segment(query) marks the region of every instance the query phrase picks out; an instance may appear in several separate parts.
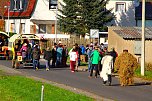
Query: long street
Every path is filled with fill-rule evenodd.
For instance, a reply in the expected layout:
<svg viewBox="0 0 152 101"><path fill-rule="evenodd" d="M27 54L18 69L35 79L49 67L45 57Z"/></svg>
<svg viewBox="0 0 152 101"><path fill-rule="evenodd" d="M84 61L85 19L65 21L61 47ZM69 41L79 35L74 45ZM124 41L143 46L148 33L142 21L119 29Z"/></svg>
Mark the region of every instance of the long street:
<svg viewBox="0 0 152 101"><path fill-rule="evenodd" d="M121 87L119 83L118 78L114 77L113 76L112 86L103 86L102 84L102 80L100 77L96 78L88 78L89 73L87 72L81 72L83 71L72 73L70 72L69 68L65 68L61 67L63 68L54 68L48 71L47 72L44 68L37 70L39 71L35 71L32 69L27 68L21 69L15 69L18 71L26 73L29 75L55 82L66 85L71 86L71 87L81 89L85 91L90 92L97 95L110 99L117 101L152 101L152 85L149 85L151 84L140 81L135 81L135 86L133 86ZM0 60L0 65L6 66L7 68L11 68L11 61Z"/></svg>

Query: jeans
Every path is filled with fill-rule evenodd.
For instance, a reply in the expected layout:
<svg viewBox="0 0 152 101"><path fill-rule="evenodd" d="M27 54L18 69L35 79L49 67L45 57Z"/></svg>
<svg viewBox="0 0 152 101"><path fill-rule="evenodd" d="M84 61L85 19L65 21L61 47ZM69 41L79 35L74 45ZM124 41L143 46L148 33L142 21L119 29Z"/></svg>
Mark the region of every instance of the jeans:
<svg viewBox="0 0 152 101"><path fill-rule="evenodd" d="M110 74L108 74L108 81L103 81L103 84L106 84L108 82L109 85L111 85L112 79L112 75Z"/></svg>
<svg viewBox="0 0 152 101"><path fill-rule="evenodd" d="M62 63L62 57L57 57L56 65L61 65Z"/></svg>
<svg viewBox="0 0 152 101"><path fill-rule="evenodd" d="M38 69L39 64L39 60L35 59L33 59L33 66L35 70L37 66Z"/></svg>
<svg viewBox="0 0 152 101"><path fill-rule="evenodd" d="M50 66L50 60L45 60L46 68L48 68L49 70Z"/></svg>
<svg viewBox="0 0 152 101"><path fill-rule="evenodd" d="M90 76L94 75L93 74L93 69L95 69L95 77L97 77L98 69L98 64L92 64L91 73L90 71Z"/></svg>
<svg viewBox="0 0 152 101"><path fill-rule="evenodd" d="M92 62L89 58L88 60L88 71L91 71L92 66Z"/></svg>

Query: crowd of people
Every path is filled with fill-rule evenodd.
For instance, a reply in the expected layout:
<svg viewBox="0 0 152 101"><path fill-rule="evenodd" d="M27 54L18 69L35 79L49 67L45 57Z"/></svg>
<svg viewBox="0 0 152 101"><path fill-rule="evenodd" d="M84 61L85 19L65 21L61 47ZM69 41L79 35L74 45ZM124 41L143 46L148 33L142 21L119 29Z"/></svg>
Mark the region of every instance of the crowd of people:
<svg viewBox="0 0 152 101"><path fill-rule="evenodd" d="M74 72L78 72L78 68L80 65L80 63L84 58L87 63L88 61L88 66L89 78L97 78L99 75L103 80L103 84L106 85L106 84L111 85L112 79L112 72L114 72L114 65L116 58L118 55L114 48L110 48L112 49L109 51L107 50L107 46L105 46L102 44L99 45L91 43L85 46L83 44L79 46L77 43L73 45L73 46L68 52L68 50L67 46L62 44L61 41L58 44L54 43L53 47L48 47L44 50L43 55L44 60L45 58L45 64L47 72L50 68L56 67L67 66L67 59L69 56L70 64L70 69L72 73ZM17 59L17 53L18 51L21 52L23 60L24 61L27 59L31 59L33 63L33 66L35 70L38 70L39 68L40 63L39 63L41 51L40 52L39 45L37 44L31 44L26 40L25 39L21 45L21 42L19 40L17 44L15 44L15 50L14 48L15 54L15 58L13 59ZM93 75L94 72L94 77ZM52 60L52 64L51 62Z"/></svg>

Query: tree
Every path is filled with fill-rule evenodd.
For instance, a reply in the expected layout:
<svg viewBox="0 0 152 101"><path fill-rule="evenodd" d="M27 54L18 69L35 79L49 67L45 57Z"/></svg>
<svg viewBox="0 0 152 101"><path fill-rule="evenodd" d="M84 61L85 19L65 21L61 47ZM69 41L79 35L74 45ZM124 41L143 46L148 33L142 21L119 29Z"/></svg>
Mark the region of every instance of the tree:
<svg viewBox="0 0 152 101"><path fill-rule="evenodd" d="M109 0L63 0L63 2L67 5L62 5L61 3L62 9L59 9L62 15L58 15L58 20L59 18L58 25L61 27L59 27L62 32L71 33L81 34L84 35L85 33L89 33L90 29L99 29L101 31L105 31L107 27L106 26L107 23L112 21L114 19L114 15L111 12L112 9L108 10L106 8L106 4L107 4Z"/></svg>

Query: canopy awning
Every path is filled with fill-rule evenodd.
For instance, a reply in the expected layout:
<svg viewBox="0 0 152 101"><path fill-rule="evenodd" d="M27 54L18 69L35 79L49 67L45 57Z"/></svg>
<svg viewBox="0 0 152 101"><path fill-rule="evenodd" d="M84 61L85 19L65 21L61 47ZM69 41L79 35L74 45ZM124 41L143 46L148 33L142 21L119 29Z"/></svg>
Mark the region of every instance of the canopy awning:
<svg viewBox="0 0 152 101"><path fill-rule="evenodd" d="M59 39L63 38L68 39L70 38L70 35L60 34L37 34L35 35L39 36L40 39L44 39L42 38L46 39L59 38Z"/></svg>
<svg viewBox="0 0 152 101"><path fill-rule="evenodd" d="M15 40L20 39L18 40L27 39L31 39L40 40L40 39L37 35L33 34L14 34L11 38L10 36L9 42L15 42Z"/></svg>

